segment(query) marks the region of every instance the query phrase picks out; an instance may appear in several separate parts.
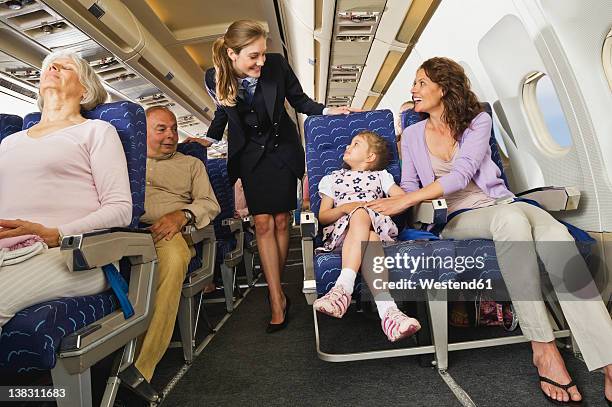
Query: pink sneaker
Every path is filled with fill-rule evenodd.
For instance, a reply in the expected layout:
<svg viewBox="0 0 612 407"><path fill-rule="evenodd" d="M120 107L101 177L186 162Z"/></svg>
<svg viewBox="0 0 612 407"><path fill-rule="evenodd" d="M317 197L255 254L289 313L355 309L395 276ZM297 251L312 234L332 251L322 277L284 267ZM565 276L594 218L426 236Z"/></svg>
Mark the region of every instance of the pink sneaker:
<svg viewBox="0 0 612 407"><path fill-rule="evenodd" d="M389 341L393 342L410 336L417 332L421 327L419 322L415 319L407 316L396 307L391 307L386 313L381 322L381 326Z"/></svg>
<svg viewBox="0 0 612 407"><path fill-rule="evenodd" d="M351 295L347 294L343 287L340 284L332 288L328 293L314 301L313 306L317 311L336 318L341 318L346 313L351 301Z"/></svg>

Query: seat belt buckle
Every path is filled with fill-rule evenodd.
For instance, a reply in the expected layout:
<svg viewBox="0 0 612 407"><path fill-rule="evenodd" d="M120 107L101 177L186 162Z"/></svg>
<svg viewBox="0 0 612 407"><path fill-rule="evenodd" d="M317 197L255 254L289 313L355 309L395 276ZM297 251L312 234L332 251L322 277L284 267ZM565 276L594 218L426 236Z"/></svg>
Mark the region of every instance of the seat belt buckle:
<svg viewBox="0 0 612 407"><path fill-rule="evenodd" d="M512 203L515 201L515 197L511 196L507 196L509 197L504 197L496 199L495 201L495 205L508 204Z"/></svg>

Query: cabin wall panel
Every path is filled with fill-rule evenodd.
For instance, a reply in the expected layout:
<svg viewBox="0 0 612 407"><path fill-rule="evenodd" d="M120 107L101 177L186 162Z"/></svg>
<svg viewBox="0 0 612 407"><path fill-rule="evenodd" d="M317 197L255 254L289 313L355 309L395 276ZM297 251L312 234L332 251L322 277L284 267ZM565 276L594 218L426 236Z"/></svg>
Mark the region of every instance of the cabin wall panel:
<svg viewBox="0 0 612 407"><path fill-rule="evenodd" d="M519 153L527 153L535 159L530 166L537 165L543 174L545 185L568 185L578 187L583 193L584 198L578 211L558 214L558 216L566 219L586 229L597 231L601 228L600 216L596 190L587 154L585 140L577 129L577 124L570 112L572 107L569 101L559 89L559 77L555 69L548 69L531 37L518 17L509 15L502 18L479 42L479 55L499 96L500 103L510 122ZM522 92L522 83L527 76L536 71L550 74L554 84L572 134L573 143L568 152L561 157L549 155L541 150L535 142L533 129L526 115ZM534 184L530 176L528 188L543 186ZM524 170L531 172L533 167Z"/></svg>
<svg viewBox="0 0 612 407"><path fill-rule="evenodd" d="M538 32L536 36L536 45L545 61L555 68L551 70L551 77L556 69L556 80L567 94L565 102L571 105L575 129L584 141L588 161L592 171L594 184L600 206L601 230L612 231L612 162L609 157L612 150L612 121L609 116L612 109L612 93L609 88L602 62L602 46L612 24L612 4L607 0L584 0L579 2L566 0L541 0L537 2L529 2L522 0L526 3L524 10L528 11ZM535 11L536 7L540 9L540 14Z"/></svg>

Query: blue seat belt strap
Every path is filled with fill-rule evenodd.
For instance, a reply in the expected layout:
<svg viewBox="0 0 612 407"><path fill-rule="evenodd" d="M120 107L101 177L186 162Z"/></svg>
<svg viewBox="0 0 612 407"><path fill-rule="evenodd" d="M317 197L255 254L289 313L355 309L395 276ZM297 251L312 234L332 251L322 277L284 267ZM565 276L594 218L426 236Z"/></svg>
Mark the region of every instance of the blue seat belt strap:
<svg viewBox="0 0 612 407"><path fill-rule="evenodd" d="M126 281L113 264L109 264L102 266L106 279L118 300L124 314L126 320L134 315L134 309L128 297L128 285Z"/></svg>

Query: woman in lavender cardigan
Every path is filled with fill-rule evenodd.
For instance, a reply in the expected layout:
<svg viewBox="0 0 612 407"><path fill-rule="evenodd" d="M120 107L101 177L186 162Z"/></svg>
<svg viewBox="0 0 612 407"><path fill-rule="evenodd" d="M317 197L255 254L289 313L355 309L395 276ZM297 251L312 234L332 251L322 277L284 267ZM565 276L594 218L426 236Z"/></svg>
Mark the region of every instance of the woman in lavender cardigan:
<svg viewBox="0 0 612 407"><path fill-rule="evenodd" d="M495 204L498 198L514 197L500 177L501 171L492 160L489 142L492 120L482 109L461 66L448 58L433 58L424 62L417 71L412 93L416 112L429 114L429 118L405 129L402 138L402 187L408 194L372 202L368 206L386 215L395 215L425 200L445 197L450 213L463 209L473 209L457 215L447 224L442 233L443 238L466 239L482 238L494 240L500 269L518 315L523 333L531 342L534 364L539 372L541 389L550 401L565 404L579 401L582 397L567 371L563 360L555 344L553 333L541 295L537 256L541 259L553 283L565 317L579 346L589 371L605 367L605 395L608 400L612 399L612 321L567 228L542 209L527 203ZM578 290L567 289L564 274L570 262L572 279L578 278L583 283Z"/></svg>

